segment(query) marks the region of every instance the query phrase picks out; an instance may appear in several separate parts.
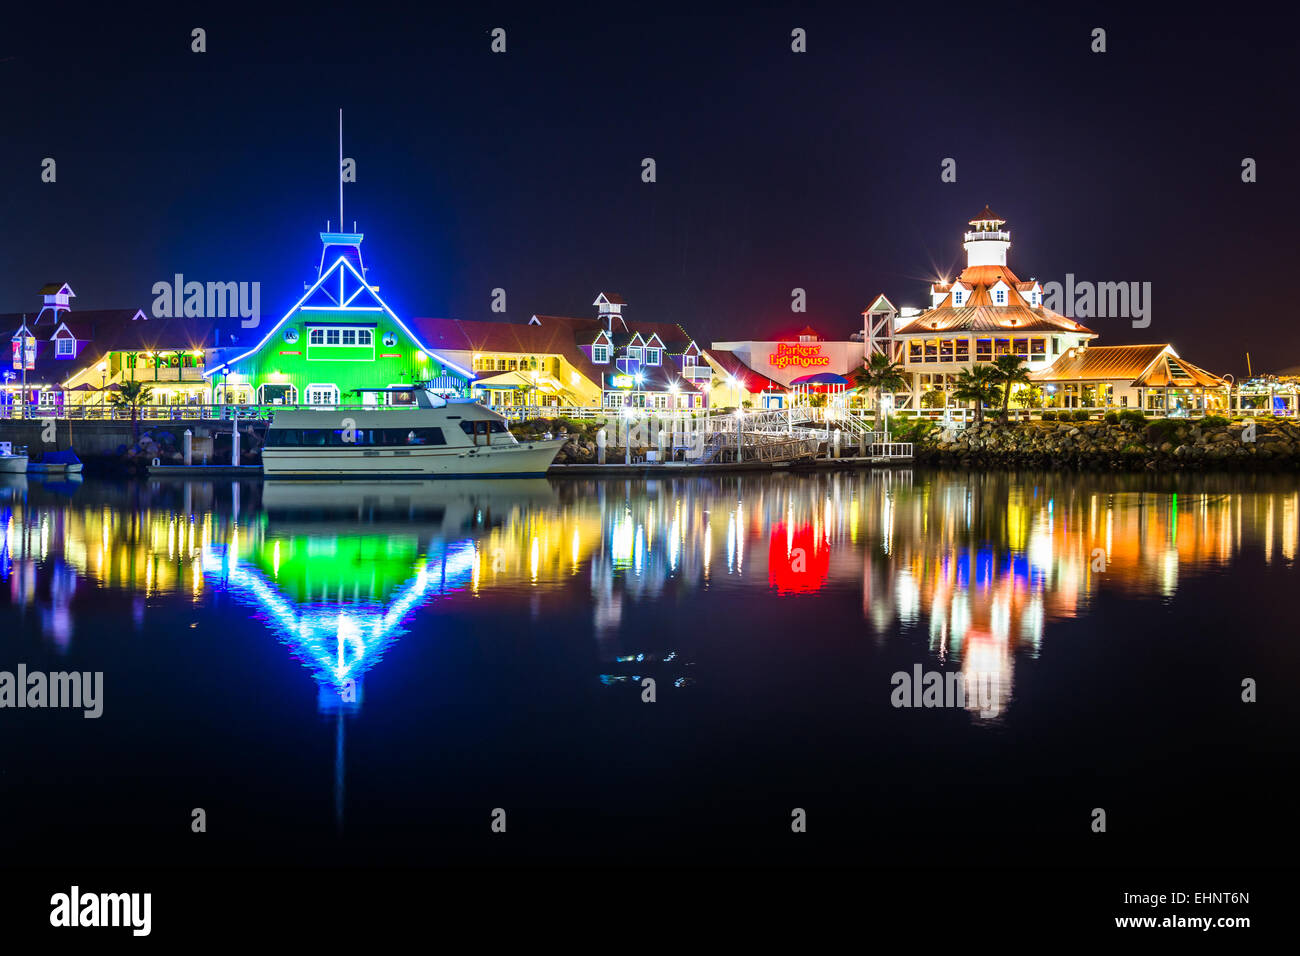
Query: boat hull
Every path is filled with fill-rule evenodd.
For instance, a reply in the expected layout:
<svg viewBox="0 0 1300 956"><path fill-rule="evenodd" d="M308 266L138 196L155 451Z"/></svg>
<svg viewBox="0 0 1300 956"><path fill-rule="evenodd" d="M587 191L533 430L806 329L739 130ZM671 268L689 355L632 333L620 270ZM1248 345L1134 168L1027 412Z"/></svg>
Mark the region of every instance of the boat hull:
<svg viewBox="0 0 1300 956"><path fill-rule="evenodd" d="M399 448L314 448L268 447L263 449L263 475L269 478L290 478L477 477L543 477L562 446L562 441L540 442L461 448L439 446Z"/></svg>
<svg viewBox="0 0 1300 956"><path fill-rule="evenodd" d="M25 474L28 469L28 458L24 455L7 455L5 456L0 456L0 474Z"/></svg>

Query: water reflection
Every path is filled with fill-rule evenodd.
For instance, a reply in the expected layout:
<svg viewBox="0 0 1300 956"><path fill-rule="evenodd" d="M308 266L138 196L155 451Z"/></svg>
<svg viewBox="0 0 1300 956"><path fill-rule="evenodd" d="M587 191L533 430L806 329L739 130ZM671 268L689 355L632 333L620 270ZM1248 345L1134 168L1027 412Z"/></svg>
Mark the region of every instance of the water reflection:
<svg viewBox="0 0 1300 956"><path fill-rule="evenodd" d="M683 481L528 481L234 484L205 482L47 486L19 477L0 486L0 577L11 615L38 614L43 638L64 652L88 622L119 614L142 630L155 601L187 601L202 608L217 594L227 594L302 663L319 685L319 710L339 714L361 708L365 675L420 614L435 614L441 600L516 608L539 630L550 613L577 609L588 617L604 684L638 681L646 673L677 688L690 683L691 640L705 640L691 620L709 601L806 601L816 622L821 594L859 593L864 631L876 639L919 630L935 660L998 677L1009 694L1017 654L1036 655L1053 621L1084 614L1098 590L1167 598L1196 576L1254 549L1267 561L1295 562L1300 504L1294 478L1262 476L1173 477L878 472ZM815 626L842 628L853 622L827 617ZM651 615L659 638L650 639L641 613Z"/></svg>

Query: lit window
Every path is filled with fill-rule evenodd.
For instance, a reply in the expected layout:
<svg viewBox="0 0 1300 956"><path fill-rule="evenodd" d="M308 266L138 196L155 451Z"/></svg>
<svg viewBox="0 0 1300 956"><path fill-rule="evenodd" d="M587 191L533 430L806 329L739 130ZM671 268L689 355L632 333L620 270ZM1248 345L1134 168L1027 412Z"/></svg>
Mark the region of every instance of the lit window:
<svg viewBox="0 0 1300 956"><path fill-rule="evenodd" d="M70 337L61 337L56 340L56 356L72 356L75 352L75 340Z"/></svg>
<svg viewBox="0 0 1300 956"><path fill-rule="evenodd" d="M661 350L656 348L648 348L646 351L646 365L659 366L661 363Z"/></svg>
<svg viewBox="0 0 1300 956"><path fill-rule="evenodd" d="M598 344L593 346L592 351L592 362L601 364L608 363L609 359L608 346L603 344Z"/></svg>
<svg viewBox="0 0 1300 956"><path fill-rule="evenodd" d="M628 350L628 357L631 361L640 362L642 361L642 349L639 347L630 347Z"/></svg>

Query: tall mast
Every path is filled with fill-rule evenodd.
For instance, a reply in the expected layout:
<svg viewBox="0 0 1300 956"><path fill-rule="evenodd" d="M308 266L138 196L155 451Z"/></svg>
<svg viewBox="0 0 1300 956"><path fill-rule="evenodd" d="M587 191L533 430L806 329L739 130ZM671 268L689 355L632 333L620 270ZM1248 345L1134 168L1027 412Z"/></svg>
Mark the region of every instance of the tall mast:
<svg viewBox="0 0 1300 956"><path fill-rule="evenodd" d="M339 160L338 165L339 187L339 231L342 232L344 228L343 209L343 148L342 144L343 128L343 112L341 108L339 110L339 151L338 156Z"/></svg>

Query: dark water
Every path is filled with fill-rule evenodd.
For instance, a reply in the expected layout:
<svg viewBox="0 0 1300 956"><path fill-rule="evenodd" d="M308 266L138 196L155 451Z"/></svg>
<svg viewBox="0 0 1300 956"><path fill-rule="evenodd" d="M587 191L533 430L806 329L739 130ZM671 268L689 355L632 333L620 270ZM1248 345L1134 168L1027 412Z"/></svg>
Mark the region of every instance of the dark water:
<svg viewBox="0 0 1300 956"><path fill-rule="evenodd" d="M0 670L103 671L103 717L65 710L0 709L0 850L8 860L102 863L302 863L626 860L640 862L810 861L982 868L1001 862L1076 864L1288 863L1297 843L1289 784L1297 756L1300 483L1287 477L986 475L920 471L655 482L187 483L0 484ZM996 714L988 706L895 708L891 675L921 667L996 686ZM505 809L508 839L490 831L493 808ZM1107 834L1090 833L1093 808L1106 809ZM208 833L191 834L192 809L206 810ZM1258 703L1242 702L1242 679L1258 681ZM791 833L793 808L807 811L807 833ZM655 680L655 702L642 701L645 677Z"/></svg>

